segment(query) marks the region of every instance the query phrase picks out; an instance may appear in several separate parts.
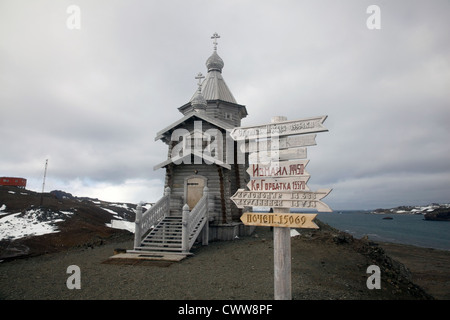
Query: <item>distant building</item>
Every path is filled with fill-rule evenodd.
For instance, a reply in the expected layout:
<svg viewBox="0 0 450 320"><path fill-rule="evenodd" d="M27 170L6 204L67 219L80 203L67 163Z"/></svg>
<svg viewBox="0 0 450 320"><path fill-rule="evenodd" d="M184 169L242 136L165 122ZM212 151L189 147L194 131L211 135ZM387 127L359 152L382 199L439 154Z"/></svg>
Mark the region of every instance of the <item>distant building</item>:
<svg viewBox="0 0 450 320"><path fill-rule="evenodd" d="M0 185L3 186L14 186L25 189L27 180L23 178L13 177L0 177Z"/></svg>

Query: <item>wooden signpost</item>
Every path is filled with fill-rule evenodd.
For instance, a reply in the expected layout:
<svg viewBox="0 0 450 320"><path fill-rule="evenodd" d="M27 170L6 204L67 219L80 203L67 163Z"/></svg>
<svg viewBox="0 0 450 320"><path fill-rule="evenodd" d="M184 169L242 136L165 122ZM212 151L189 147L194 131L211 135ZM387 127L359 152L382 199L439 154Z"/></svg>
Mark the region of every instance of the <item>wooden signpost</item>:
<svg viewBox="0 0 450 320"><path fill-rule="evenodd" d="M241 145L241 152L250 152L249 159L250 164L247 172L251 178L247 186L249 190L239 189L231 198L238 208L253 207L271 207L274 212L245 212L240 219L246 225L274 227L274 299L279 300L291 300L291 259L290 228L319 228L313 221L317 214L297 213L290 213L290 208L303 208L312 209L322 212L331 212L331 208L320 200L326 197L332 189L320 189L316 191L310 191L306 184L311 176L304 170L309 161L306 157L306 146L316 145L314 133L328 131L322 124L328 116L311 118L289 121L284 117L273 117L272 123L251 127L244 127L234 128L230 134L234 140L250 140Z"/></svg>
<svg viewBox="0 0 450 320"><path fill-rule="evenodd" d="M305 170L306 165L308 164L309 160L298 160L294 161L285 161L276 163L264 164L250 164L247 172L252 178L269 177L287 177L309 175Z"/></svg>
<svg viewBox="0 0 450 320"><path fill-rule="evenodd" d="M320 189L314 192L312 191L297 191L285 192L263 191L247 191L243 189L239 189L231 198L238 208L261 206L267 207L292 208L300 208L315 209L321 212L332 212L332 210L324 203L320 200L328 195L331 191L331 189Z"/></svg>
<svg viewBox="0 0 450 320"><path fill-rule="evenodd" d="M290 148L311 146L316 145L315 137L316 139L316 134L307 134L305 135L296 135L284 137L279 138L278 145L278 149L285 149ZM241 152L248 152L267 151L272 149L272 140L267 140L259 141L253 140L241 145Z"/></svg>
<svg viewBox="0 0 450 320"><path fill-rule="evenodd" d="M295 159L295 158L299 159L303 159L307 157L307 151L305 147L296 148L280 150L263 151L250 153L249 158L249 162L265 163L269 163L276 159L276 161L285 160Z"/></svg>
<svg viewBox="0 0 450 320"><path fill-rule="evenodd" d="M278 121L267 124L249 127L238 127L233 129L230 134L234 140L240 140L249 139L247 140L269 138L275 135L282 136L295 135L309 133L314 133L328 131L322 124L328 116L321 116L312 118L289 121Z"/></svg>
<svg viewBox="0 0 450 320"><path fill-rule="evenodd" d="M245 212L240 218L242 222L246 225L261 226L278 227L299 228L311 228L316 229L320 228L312 221L318 215L316 214L278 213L279 212L269 213L261 213Z"/></svg>
<svg viewBox="0 0 450 320"><path fill-rule="evenodd" d="M309 188L306 184L309 179L309 175L305 175L297 177L274 178L252 179L247 185L250 191L309 191Z"/></svg>

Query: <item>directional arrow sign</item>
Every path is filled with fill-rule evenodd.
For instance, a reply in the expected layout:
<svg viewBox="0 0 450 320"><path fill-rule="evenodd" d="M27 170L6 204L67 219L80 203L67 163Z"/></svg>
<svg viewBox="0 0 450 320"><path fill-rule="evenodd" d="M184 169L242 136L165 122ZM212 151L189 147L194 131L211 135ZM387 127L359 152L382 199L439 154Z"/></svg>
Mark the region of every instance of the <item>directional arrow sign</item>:
<svg viewBox="0 0 450 320"><path fill-rule="evenodd" d="M229 135L235 140L268 138L273 137L293 135L309 133L314 133L328 131L323 125L323 123L328 116L320 116L311 118L281 122L259 125L251 127L240 127L234 128Z"/></svg>
<svg viewBox="0 0 450 320"><path fill-rule="evenodd" d="M296 135L284 137L279 138L278 144L269 139L264 140L260 141L251 141L244 144L240 145L241 152L250 152L265 151L269 151L273 149L285 149L299 147L313 146L316 145L315 137L318 135L314 134L306 134L304 135Z"/></svg>
<svg viewBox="0 0 450 320"><path fill-rule="evenodd" d="M275 178L255 179L250 181L247 185L250 191L309 191L309 187L306 184L310 177L308 174L303 176L295 177L279 178Z"/></svg>
<svg viewBox="0 0 450 320"><path fill-rule="evenodd" d="M309 160L296 160L294 161L283 161L267 164L250 164L247 172L250 176L254 178L265 177L287 177L298 176L309 175L305 170L306 165L308 164Z"/></svg>
<svg viewBox="0 0 450 320"><path fill-rule="evenodd" d="M331 191L331 189L320 189L317 191L294 191L290 192L262 191L247 191L243 189L238 189L236 193L231 198L238 208L261 206L269 207L294 208L303 208L314 209L320 212L332 212L332 210L324 203L320 200L328 195Z"/></svg>
<svg viewBox="0 0 450 320"><path fill-rule="evenodd" d="M320 228L312 221L318 214L304 214L300 213L296 214L286 213L261 213L245 212L240 219L245 225L260 226L287 227L298 228L311 228L316 229Z"/></svg>
<svg viewBox="0 0 450 320"><path fill-rule="evenodd" d="M307 151L306 148L301 147L299 148L294 148L282 150L272 151L264 151L252 153L249 156L249 162L256 163L268 163L272 161L285 160L298 159L302 159L306 158Z"/></svg>

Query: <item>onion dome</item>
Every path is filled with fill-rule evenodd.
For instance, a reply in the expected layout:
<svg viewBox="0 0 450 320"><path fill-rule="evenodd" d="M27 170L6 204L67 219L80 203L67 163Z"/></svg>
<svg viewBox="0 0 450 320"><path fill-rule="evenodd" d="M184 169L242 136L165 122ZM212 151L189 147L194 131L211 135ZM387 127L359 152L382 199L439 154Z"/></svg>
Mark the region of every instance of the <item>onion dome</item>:
<svg viewBox="0 0 450 320"><path fill-rule="evenodd" d="M196 95L192 98L191 102L191 106L192 106L194 110L202 110L206 109L207 105L207 101L206 100L202 94L202 86L201 81L204 77L205 78L200 72L195 78L198 79L198 89Z"/></svg>
<svg viewBox="0 0 450 320"><path fill-rule="evenodd" d="M192 100L191 102L191 106L196 110L202 109L206 109L207 105L207 102L199 90L196 95Z"/></svg>
<svg viewBox="0 0 450 320"><path fill-rule="evenodd" d="M216 71L222 72L223 66L224 68L224 63L223 61L217 53L215 50L212 55L208 58L206 62L206 66L208 70L208 72L213 71L213 70Z"/></svg>
<svg viewBox="0 0 450 320"><path fill-rule="evenodd" d="M205 109L204 105L205 101L217 101L219 100L232 103L237 103L229 88L228 88L222 75L222 68L224 67L224 63L221 57L217 53L217 39L221 37L216 33L210 38L214 39L214 50L211 56L207 59L206 64L208 71L206 78L199 73L196 78L198 81L199 89L195 92L190 101L191 105L194 109L201 110Z"/></svg>

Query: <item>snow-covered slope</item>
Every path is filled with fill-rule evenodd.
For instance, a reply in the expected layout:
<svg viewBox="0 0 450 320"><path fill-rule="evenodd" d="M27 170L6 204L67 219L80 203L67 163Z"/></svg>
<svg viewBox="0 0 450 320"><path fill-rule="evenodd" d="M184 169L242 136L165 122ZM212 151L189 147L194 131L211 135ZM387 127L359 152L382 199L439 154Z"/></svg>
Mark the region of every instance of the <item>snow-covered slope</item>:
<svg viewBox="0 0 450 320"><path fill-rule="evenodd" d="M74 197L70 194L60 191L53 191L45 195L43 206L40 206L40 194L27 190L1 187L0 190L0 241L4 240L11 241L26 237L43 235L51 233L61 232L61 225L69 219L82 212L85 213L89 211L90 215L83 214L83 222L90 223L88 220L92 216L93 223L102 223L107 227L127 230L133 233L136 206L135 204L123 203L115 203L107 202L96 199ZM148 208L152 204L145 204L144 207Z"/></svg>

